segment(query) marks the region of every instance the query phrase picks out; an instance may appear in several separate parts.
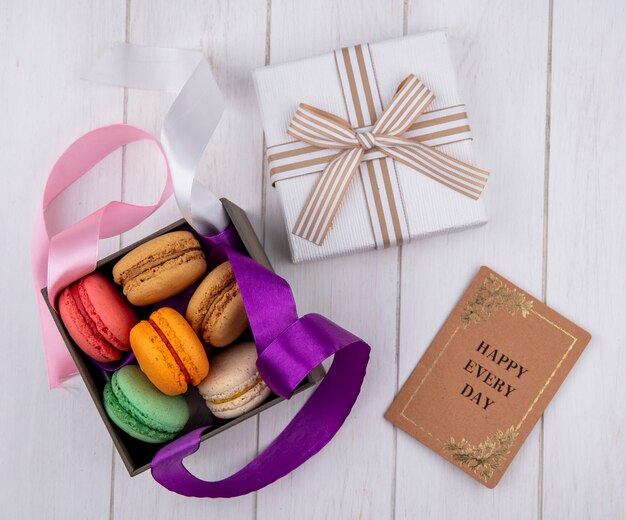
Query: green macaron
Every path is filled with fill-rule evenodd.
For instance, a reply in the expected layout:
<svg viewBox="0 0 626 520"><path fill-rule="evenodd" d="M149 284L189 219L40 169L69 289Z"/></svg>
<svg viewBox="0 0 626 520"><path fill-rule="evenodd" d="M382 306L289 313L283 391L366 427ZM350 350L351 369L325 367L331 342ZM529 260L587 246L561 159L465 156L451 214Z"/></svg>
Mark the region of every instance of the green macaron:
<svg viewBox="0 0 626 520"><path fill-rule="evenodd" d="M107 383L104 389L104 406L108 415L115 424L131 436L139 440L149 443L159 443L171 440L182 430L189 418L189 408L184 396L168 396L159 391L136 365L127 365L114 373L111 381Z"/></svg>

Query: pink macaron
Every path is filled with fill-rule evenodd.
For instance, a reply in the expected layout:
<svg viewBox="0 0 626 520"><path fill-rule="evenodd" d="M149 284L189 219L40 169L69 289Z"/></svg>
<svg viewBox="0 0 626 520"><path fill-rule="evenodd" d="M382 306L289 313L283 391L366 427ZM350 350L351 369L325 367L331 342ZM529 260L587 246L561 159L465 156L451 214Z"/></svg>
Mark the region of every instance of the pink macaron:
<svg viewBox="0 0 626 520"><path fill-rule="evenodd" d="M70 335L81 349L89 356L99 362L110 362L119 360L125 351L130 350L130 331L138 320L135 312L128 302L124 300L113 283L100 273L93 273L82 278L65 289L59 297L59 309L61 317Z"/></svg>

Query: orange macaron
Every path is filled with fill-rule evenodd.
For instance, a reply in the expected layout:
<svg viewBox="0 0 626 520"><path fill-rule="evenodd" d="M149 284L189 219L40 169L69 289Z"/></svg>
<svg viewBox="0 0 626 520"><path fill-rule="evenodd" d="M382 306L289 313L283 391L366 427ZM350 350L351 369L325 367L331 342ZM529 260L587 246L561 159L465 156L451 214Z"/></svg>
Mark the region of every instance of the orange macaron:
<svg viewBox="0 0 626 520"><path fill-rule="evenodd" d="M185 393L190 385L197 386L209 373L209 362L204 348L200 340L182 315L173 309L165 307L159 309L151 314L149 320L143 320L133 327L130 333L130 344L141 369L152 383L163 393L169 395L177 395Z"/></svg>

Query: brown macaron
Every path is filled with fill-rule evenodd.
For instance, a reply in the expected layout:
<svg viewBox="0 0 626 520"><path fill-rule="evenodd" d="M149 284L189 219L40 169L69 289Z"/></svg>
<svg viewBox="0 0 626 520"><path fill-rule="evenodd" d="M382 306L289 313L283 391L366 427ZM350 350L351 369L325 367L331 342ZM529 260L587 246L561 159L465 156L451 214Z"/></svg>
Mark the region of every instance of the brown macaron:
<svg viewBox="0 0 626 520"><path fill-rule="evenodd" d="M205 273L207 266L204 254L198 241L190 231L176 231L162 235L142 244L128 253L117 262L113 269L113 276L116 283L123 286L123 292L131 303L139 306L152 304L179 293L193 284Z"/></svg>
<svg viewBox="0 0 626 520"><path fill-rule="evenodd" d="M233 272L231 264L227 261L221 264L209 273L195 291L189 302L186 313L186 318L198 336L211 345L217 347L222 347L228 345L237 339L245 330L249 324L240 291Z"/></svg>

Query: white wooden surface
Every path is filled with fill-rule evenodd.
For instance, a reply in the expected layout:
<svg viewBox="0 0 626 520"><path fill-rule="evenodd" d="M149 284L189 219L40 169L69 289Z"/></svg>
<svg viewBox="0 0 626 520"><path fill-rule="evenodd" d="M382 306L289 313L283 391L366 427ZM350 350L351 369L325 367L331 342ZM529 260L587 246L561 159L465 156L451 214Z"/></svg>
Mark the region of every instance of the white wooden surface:
<svg viewBox="0 0 626 520"><path fill-rule="evenodd" d="M338 518L617 519L626 517L626 394L622 374L626 365L623 291L626 284L625 128L626 8L620 0L541 0L505 2L481 0L221 0L115 0L5 0L0 3L0 163L3 167L0 213L6 244L0 265L3 287L0 310L4 360L0 390L2 429L0 448L0 501L2 518L223 518L246 519ZM291 282L301 312L320 311L366 339L374 347L365 386L351 417L333 442L315 458L287 478L255 494L231 500L186 499L162 490L147 474L129 479L79 379L66 390L48 391L29 267L29 239L45 178L56 157L75 137L96 126L125 120L156 132L173 97L168 94L124 90L85 83L79 79L108 41L129 42L204 49L228 101L227 111L204 157L200 176L216 191L247 209L277 271ZM461 91L469 107L479 161L494 173L485 195L491 222L484 228L425 240L402 248L299 266L290 265L277 198L263 178L263 137L250 76L252 68L314 55L337 47L447 26ZM481 263L493 267L592 331L594 339L495 491L486 489L383 420L382 414ZM160 188L159 163L148 147L140 145L111 157L57 206L68 222L114 198L137 202L153 201ZM206 479L226 476L270 442L307 398L300 396L204 444L187 465ZM174 204L169 203L139 229L104 244L104 254L178 217Z"/></svg>

